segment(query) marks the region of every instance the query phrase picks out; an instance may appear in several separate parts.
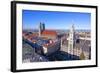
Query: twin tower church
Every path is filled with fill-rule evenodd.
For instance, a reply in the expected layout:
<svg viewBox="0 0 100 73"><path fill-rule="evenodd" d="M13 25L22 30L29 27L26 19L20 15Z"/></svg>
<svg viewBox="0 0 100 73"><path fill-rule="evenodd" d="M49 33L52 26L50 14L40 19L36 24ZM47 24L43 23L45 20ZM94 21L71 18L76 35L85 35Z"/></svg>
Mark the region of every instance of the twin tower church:
<svg viewBox="0 0 100 73"><path fill-rule="evenodd" d="M78 38L77 36L76 38L74 25L72 25L69 33L69 36L65 38L68 40L68 44L65 45L67 45L66 48L68 53L73 54L74 52L75 45ZM54 30L47 29L45 28L45 24L44 23L40 23L39 26L39 32L38 32L40 37L43 37L54 40L57 39L58 35L56 31ZM62 42L62 37L60 39ZM62 47L62 43L61 41L61 45ZM67 30L66 29L66 31L67 31Z"/></svg>

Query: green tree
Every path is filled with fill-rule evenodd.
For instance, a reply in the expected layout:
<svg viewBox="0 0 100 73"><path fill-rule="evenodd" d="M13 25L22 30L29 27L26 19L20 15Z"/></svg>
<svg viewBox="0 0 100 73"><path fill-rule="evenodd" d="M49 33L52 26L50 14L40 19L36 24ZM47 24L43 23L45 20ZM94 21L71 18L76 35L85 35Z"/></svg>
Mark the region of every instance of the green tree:
<svg viewBox="0 0 100 73"><path fill-rule="evenodd" d="M83 51L80 55L80 60L85 60L85 56Z"/></svg>

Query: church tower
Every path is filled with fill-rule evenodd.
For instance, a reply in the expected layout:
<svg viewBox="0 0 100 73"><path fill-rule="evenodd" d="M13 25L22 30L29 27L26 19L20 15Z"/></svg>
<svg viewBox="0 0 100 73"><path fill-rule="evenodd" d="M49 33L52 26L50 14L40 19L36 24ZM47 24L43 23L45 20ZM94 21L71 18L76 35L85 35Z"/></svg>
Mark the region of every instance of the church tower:
<svg viewBox="0 0 100 73"><path fill-rule="evenodd" d="M68 48L68 53L73 54L74 54L73 51L75 44L75 39L76 41L75 36L75 32L74 23L71 28L69 33L69 37Z"/></svg>
<svg viewBox="0 0 100 73"><path fill-rule="evenodd" d="M39 27L39 35L40 37L42 33L45 29L45 24L40 22Z"/></svg>

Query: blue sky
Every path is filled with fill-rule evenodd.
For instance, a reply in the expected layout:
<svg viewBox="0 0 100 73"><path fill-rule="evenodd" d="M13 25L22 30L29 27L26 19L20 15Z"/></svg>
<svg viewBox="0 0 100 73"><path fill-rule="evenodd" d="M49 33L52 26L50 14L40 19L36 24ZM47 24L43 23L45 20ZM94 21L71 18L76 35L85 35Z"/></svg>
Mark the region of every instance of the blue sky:
<svg viewBox="0 0 100 73"><path fill-rule="evenodd" d="M23 29L37 29L40 22L46 23L45 24L46 29L70 29L71 25L74 24L76 30L77 29L91 29L91 14L89 13L84 13L80 12L82 13L76 12L62 12L48 11L42 11L28 10L23 10L22 15L22 19Z"/></svg>

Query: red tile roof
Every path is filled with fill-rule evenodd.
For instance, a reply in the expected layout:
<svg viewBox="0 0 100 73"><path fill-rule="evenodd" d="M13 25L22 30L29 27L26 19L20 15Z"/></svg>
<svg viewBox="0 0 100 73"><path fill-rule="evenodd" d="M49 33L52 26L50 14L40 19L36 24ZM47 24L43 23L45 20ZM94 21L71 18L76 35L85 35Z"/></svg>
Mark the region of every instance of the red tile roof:
<svg viewBox="0 0 100 73"><path fill-rule="evenodd" d="M46 35L57 36L57 35L56 31L52 30L44 30L42 33L42 35Z"/></svg>

